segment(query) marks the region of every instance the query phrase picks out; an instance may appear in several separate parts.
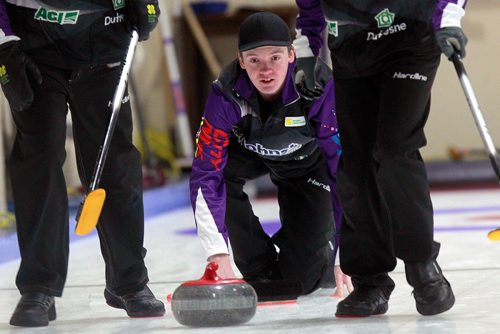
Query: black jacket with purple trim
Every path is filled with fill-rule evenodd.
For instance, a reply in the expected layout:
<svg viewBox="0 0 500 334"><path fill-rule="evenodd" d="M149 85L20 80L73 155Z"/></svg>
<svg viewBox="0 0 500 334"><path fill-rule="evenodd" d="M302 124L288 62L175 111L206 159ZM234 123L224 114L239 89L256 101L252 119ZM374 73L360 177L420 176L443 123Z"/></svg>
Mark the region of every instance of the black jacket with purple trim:
<svg viewBox="0 0 500 334"><path fill-rule="evenodd" d="M277 175L298 176L307 172L308 167L317 161L317 154L323 154L327 163L335 221L339 222L341 213L336 193L336 171L341 151L338 134L334 105L333 81L330 69L323 62L320 76L325 92L320 98L310 101L300 96L297 91L293 80L294 64L290 64L281 95L280 107L274 109L264 123L256 99L257 93L246 72L240 68L238 62L234 61L225 68L213 84L207 100L201 125L197 135L197 148L192 167L190 182L191 200L199 236L207 257L216 254L228 254L227 233L225 224L226 192L223 173L228 157L228 147L231 136L235 138L240 145L260 156L268 167Z"/></svg>
<svg viewBox="0 0 500 334"><path fill-rule="evenodd" d="M405 50L415 50L426 44L435 43L434 32L445 27L460 27L460 21L468 0L314 0L296 0L299 11L296 25L297 35L294 44L298 58L318 55L319 51L323 44L322 32L326 27L328 34L328 41L331 52L335 77L358 77L372 74L378 71L393 58L398 51ZM437 54L439 49L434 48Z"/></svg>

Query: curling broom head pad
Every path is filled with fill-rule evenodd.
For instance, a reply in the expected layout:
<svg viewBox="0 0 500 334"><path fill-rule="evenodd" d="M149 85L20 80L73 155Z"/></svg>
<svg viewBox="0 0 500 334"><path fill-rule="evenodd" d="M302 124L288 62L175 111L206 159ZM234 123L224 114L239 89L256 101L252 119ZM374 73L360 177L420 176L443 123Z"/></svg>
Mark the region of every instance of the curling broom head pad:
<svg viewBox="0 0 500 334"><path fill-rule="evenodd" d="M200 280L184 282L173 292L171 306L174 317L180 324L195 327L203 327L226 326L235 325L247 322L256 314L257 298L255 291L249 284L242 280L236 279L221 279L214 273L218 266L214 263L210 263L207 267L205 274Z"/></svg>
<svg viewBox="0 0 500 334"><path fill-rule="evenodd" d="M80 236L83 236L91 232L96 226L99 220L100 215L106 198L106 193L104 189L98 188L88 194L85 198L82 206L81 211L77 218L77 224L75 229L75 233Z"/></svg>

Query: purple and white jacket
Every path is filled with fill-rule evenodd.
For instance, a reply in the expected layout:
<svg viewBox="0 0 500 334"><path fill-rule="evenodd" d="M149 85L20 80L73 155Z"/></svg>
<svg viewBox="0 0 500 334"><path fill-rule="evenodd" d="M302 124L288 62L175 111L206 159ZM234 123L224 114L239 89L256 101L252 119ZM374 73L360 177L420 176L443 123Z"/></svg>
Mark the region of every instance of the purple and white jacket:
<svg viewBox="0 0 500 334"><path fill-rule="evenodd" d="M246 72L240 68L238 62L234 61L223 70L212 85L206 104L201 124L196 139L197 148L193 162L190 183L191 201L199 237L207 257L217 254L229 254L227 233L225 223L226 199L226 191L223 173L228 157L228 147L231 137L235 138L239 144L261 157L269 168L279 175L286 174L289 169L305 174L308 166L318 161L312 156L323 153L327 164L335 222L340 221L341 211L336 192L336 172L339 158L341 153L334 104L333 80L330 68L324 64L320 81L323 85L325 93L319 98L313 101L309 101L299 95L293 80L294 64L290 64L281 95L281 104L265 122L261 121L259 106L255 101L257 93Z"/></svg>

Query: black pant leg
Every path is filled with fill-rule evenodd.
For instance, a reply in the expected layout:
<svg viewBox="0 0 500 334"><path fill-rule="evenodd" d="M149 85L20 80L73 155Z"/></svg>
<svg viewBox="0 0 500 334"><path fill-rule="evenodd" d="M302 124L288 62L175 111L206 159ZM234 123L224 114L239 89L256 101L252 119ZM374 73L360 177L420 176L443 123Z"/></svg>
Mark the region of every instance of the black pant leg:
<svg viewBox="0 0 500 334"><path fill-rule="evenodd" d="M225 221L231 247L233 258L237 267L245 278L265 277L272 276L276 266L277 254L270 236L263 230L258 218L254 213L248 197L243 188L246 182L269 172L256 154L241 147L235 140L231 140L228 150L228 161L224 171L224 177L226 185L227 199Z"/></svg>
<svg viewBox="0 0 500 334"><path fill-rule="evenodd" d="M9 172L11 179L16 218L17 234L21 257L21 262L15 283L22 293L29 291L43 292L50 295L61 296L66 278L67 272L69 244L68 227L68 202L66 185L62 168L66 155L65 149L67 102L67 72L44 66L39 66L44 82L40 85L33 83L34 101L30 108L24 111L12 113L17 129L17 133L9 161Z"/></svg>
<svg viewBox="0 0 500 334"><path fill-rule="evenodd" d="M271 175L273 182L278 186L278 200L280 208L280 216L282 228L272 237L279 249L279 268L283 278L298 279L302 282L305 294L311 292L317 288L329 265L333 262L333 246L331 242L333 240L334 220L331 198L329 190L329 180L327 174L326 165L322 156L319 156L318 162L311 171L306 172L304 176L295 178L281 178L276 175Z"/></svg>
<svg viewBox="0 0 500 334"><path fill-rule="evenodd" d="M433 242L432 225L432 206L429 194L425 169L419 150L426 142L423 130L429 111L430 92L440 57L432 47L423 45L413 52L393 57L393 63L382 73L370 77L350 79L336 79L337 113L343 149L343 155L339 166L338 187L344 214L344 220L341 232L340 252L342 270L352 276L374 275L392 270L396 264L396 256L406 261L417 262L424 261L430 256Z"/></svg>
<svg viewBox="0 0 500 334"><path fill-rule="evenodd" d="M431 257L433 246L433 210L425 165L419 150L426 145L424 129L430 110L430 97L432 85L436 74L440 59L440 53L431 51L435 48L422 45L414 52L413 57L403 57L385 71L382 78L380 106L379 129L376 146L373 155L379 165L376 176L378 185L390 210L392 226L394 251L397 257L407 262L423 262ZM406 79L400 79L399 72L414 75Z"/></svg>
<svg viewBox="0 0 500 334"><path fill-rule="evenodd" d="M147 270L144 263L145 250L143 246L144 232L144 220L141 160L140 154L132 142L132 118L127 89L123 100L100 182L99 187L105 189L107 195L97 228L101 245L101 249L106 266L106 285L118 294L140 290L148 281ZM85 187L89 186L99 148L103 143L112 110L111 103L121 72L121 66L110 68L104 66L89 70L82 70L71 86L73 95L71 106L76 150L80 176Z"/></svg>
<svg viewBox="0 0 500 334"><path fill-rule="evenodd" d="M344 213L340 234L340 263L344 273L354 276L375 275L382 272L392 271L396 264L396 259L392 248L389 210L377 185L376 176L378 164L373 157L374 150L378 133L377 121L379 113L377 107L380 100L379 94L380 76L376 75L370 77L349 79L339 78L335 80L337 116L342 145L342 155L339 163L337 185L340 200Z"/></svg>

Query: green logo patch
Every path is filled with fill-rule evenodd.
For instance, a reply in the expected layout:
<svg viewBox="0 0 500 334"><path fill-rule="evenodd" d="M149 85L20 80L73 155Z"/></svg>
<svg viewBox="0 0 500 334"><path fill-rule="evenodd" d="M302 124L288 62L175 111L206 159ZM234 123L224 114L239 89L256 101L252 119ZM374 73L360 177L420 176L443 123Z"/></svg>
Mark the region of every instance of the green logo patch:
<svg viewBox="0 0 500 334"><path fill-rule="evenodd" d="M393 24L395 16L395 14L390 12L388 8L386 8L380 12L375 16L375 21L376 19L378 28L384 28L389 27Z"/></svg>
<svg viewBox="0 0 500 334"><path fill-rule="evenodd" d="M117 10L125 7L125 0L113 0L113 4L114 10Z"/></svg>
<svg viewBox="0 0 500 334"><path fill-rule="evenodd" d="M61 25L68 24L76 24L78 20L80 10L72 11L61 11L51 10L41 7L35 12L34 19L47 22L56 23Z"/></svg>
<svg viewBox="0 0 500 334"><path fill-rule="evenodd" d="M327 21L327 24L328 34L332 35L336 37L338 37L338 21Z"/></svg>

